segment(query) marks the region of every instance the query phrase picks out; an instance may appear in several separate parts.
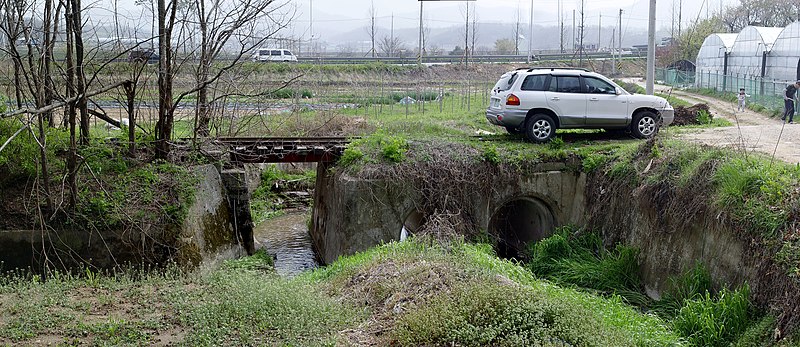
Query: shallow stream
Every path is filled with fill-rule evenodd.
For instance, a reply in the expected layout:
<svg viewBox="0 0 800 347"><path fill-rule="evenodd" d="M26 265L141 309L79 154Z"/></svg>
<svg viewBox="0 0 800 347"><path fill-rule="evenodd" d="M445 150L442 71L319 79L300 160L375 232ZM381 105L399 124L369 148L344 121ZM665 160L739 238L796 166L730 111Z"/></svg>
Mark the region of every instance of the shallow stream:
<svg viewBox="0 0 800 347"><path fill-rule="evenodd" d="M318 264L315 257L307 224L308 211L300 210L288 212L284 215L273 218L258 225L255 230L256 249L263 249L275 259L275 269L279 275L292 277L306 270L316 268Z"/></svg>

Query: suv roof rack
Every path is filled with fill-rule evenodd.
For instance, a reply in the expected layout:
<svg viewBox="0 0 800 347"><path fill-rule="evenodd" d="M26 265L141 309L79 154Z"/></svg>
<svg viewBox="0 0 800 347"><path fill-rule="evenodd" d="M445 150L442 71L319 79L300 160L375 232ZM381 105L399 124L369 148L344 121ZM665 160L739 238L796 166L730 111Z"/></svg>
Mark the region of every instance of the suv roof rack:
<svg viewBox="0 0 800 347"><path fill-rule="evenodd" d="M535 70L548 70L552 71L559 70L579 70L587 72L591 71L585 68L571 67L522 67L524 68L519 68L514 71L526 70L529 72L531 72Z"/></svg>

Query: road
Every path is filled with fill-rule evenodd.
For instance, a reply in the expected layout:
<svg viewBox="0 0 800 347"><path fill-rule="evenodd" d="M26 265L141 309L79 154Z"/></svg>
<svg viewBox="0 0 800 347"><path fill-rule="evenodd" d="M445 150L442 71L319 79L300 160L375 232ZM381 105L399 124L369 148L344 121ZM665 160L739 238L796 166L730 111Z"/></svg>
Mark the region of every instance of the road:
<svg viewBox="0 0 800 347"><path fill-rule="evenodd" d="M714 117L721 117L734 123L733 127L711 128L682 132L676 135L680 138L696 143L714 146L735 148L758 152L777 158L790 163L800 163L800 124L785 124L778 119L772 119L764 115L748 110L737 112L735 104L710 97L673 89L672 95L693 103L707 103ZM655 85L655 91L661 93L668 94L671 86ZM644 85L642 79L631 79L628 81ZM800 123L800 117L796 117L796 121Z"/></svg>

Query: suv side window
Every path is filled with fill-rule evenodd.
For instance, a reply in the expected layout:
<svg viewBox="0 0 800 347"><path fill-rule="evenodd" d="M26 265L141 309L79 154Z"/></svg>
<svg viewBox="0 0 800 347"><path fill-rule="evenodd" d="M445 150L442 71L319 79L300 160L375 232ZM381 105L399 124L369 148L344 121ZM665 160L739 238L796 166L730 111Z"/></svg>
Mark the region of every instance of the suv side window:
<svg viewBox="0 0 800 347"><path fill-rule="evenodd" d="M281 51L279 50L272 50L270 55L275 56L279 56L281 55Z"/></svg>
<svg viewBox="0 0 800 347"><path fill-rule="evenodd" d="M590 94L616 94L616 88L610 84L600 79L593 77L583 77L585 84L586 92Z"/></svg>
<svg viewBox="0 0 800 347"><path fill-rule="evenodd" d="M576 76L554 76L555 83L551 82L549 90L561 93L581 93L581 88L580 77Z"/></svg>
<svg viewBox="0 0 800 347"><path fill-rule="evenodd" d="M548 83L547 85L549 75L530 75L524 80L520 90L527 91L544 91L548 90Z"/></svg>

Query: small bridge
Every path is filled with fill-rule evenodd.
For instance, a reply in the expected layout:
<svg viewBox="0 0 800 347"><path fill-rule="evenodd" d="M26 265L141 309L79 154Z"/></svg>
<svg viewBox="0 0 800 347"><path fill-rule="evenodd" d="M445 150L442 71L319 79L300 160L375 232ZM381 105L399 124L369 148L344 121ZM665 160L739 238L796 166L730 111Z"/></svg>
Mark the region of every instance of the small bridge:
<svg viewBox="0 0 800 347"><path fill-rule="evenodd" d="M227 137L217 139L216 143L230 147L231 162L246 163L276 163L299 162L335 162L350 142L350 139L343 137L263 137L259 138L251 137Z"/></svg>
<svg viewBox="0 0 800 347"><path fill-rule="evenodd" d="M317 162L317 182L326 178L328 168L340 157L351 140L344 137L224 137L213 140L216 145L226 148L230 156L230 161L233 165L222 168L221 177L228 195L229 206L234 215L236 236L239 241L248 253L252 254L255 250L253 231L254 226L250 212L250 194L247 181L247 170L242 164Z"/></svg>

